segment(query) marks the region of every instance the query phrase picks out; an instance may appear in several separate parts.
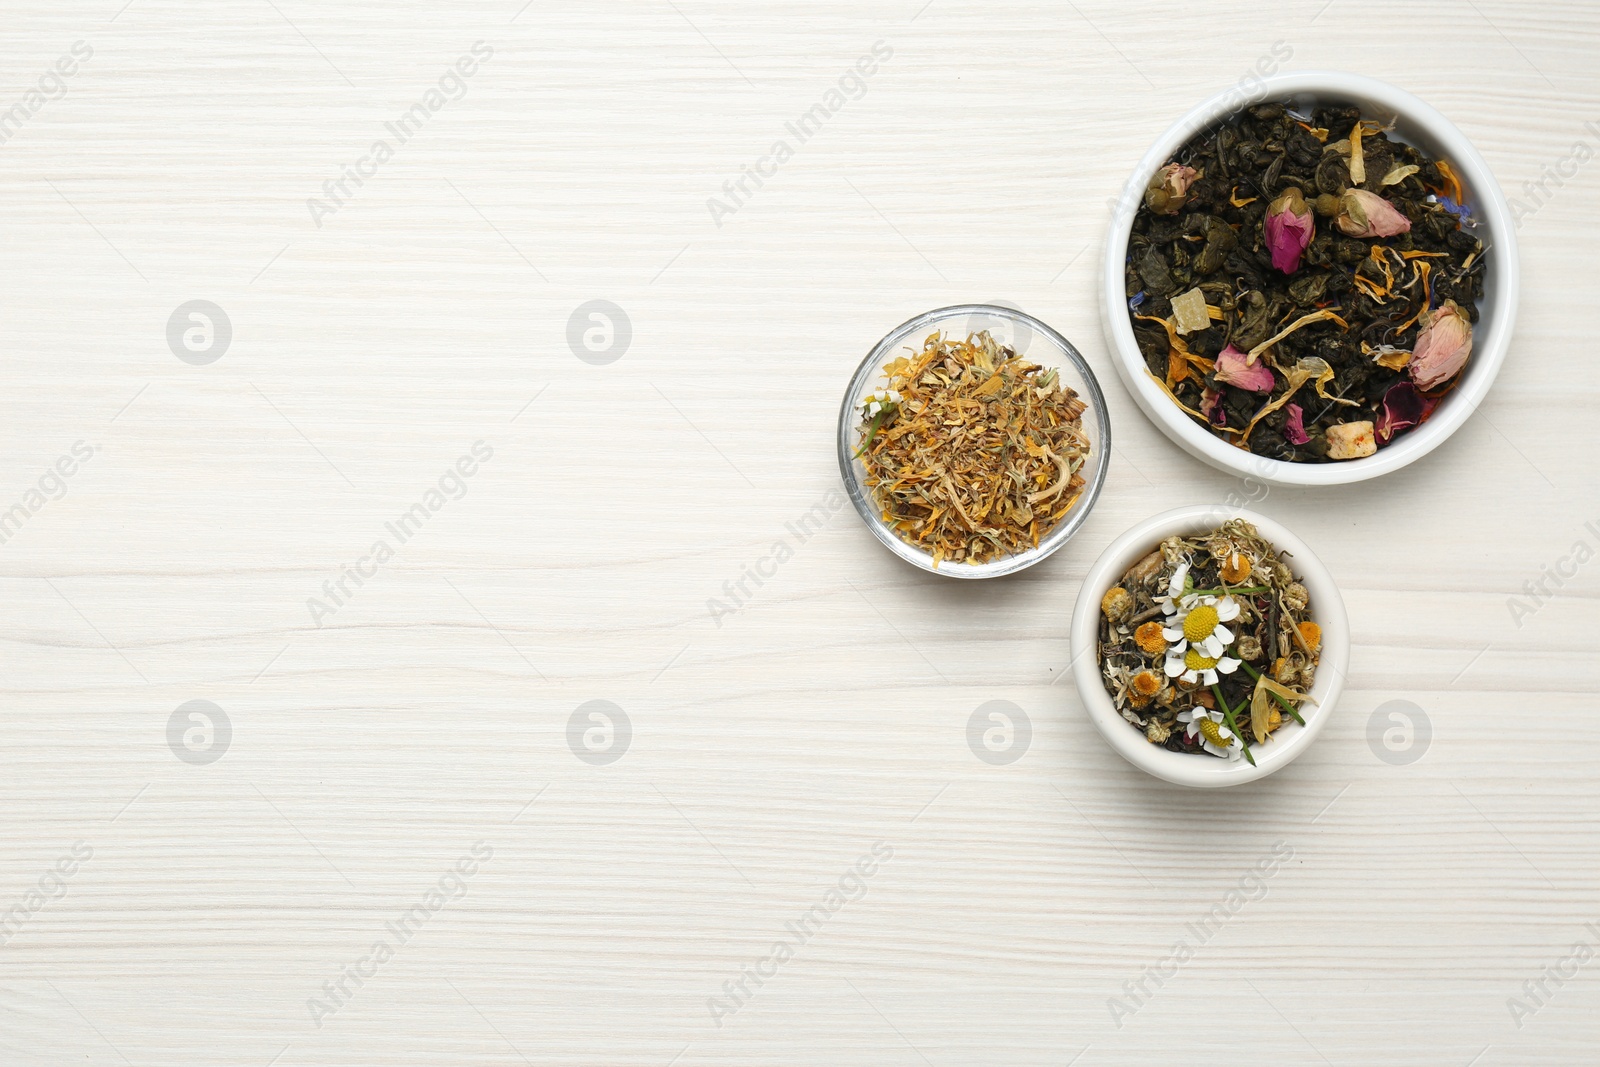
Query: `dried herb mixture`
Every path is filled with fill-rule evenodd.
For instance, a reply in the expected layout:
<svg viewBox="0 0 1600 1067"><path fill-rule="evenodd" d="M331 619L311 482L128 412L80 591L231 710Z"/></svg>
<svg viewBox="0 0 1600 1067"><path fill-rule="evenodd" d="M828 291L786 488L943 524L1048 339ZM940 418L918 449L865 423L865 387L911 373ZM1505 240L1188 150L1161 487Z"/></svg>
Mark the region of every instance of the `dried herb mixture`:
<svg viewBox="0 0 1600 1067"><path fill-rule="evenodd" d="M1266 457L1301 463L1365 458L1427 419L1456 382L1470 355L1487 252L1470 230L1475 225L1453 167L1389 136L1388 128L1352 107L1320 107L1301 115L1281 103L1250 107L1190 140L1154 175L1132 225L1125 276L1132 325L1148 371L1189 415L1227 442Z"/></svg>
<svg viewBox="0 0 1600 1067"><path fill-rule="evenodd" d="M1027 361L983 331L962 342L936 332L925 338L923 351L896 358L883 367L889 383L864 401L859 455L865 467L865 481L885 521L902 539L931 553L936 567L943 562L984 563L1035 547L1076 503L1086 483L1080 473L1091 446L1081 423L1086 404L1051 371Z"/></svg>
<svg viewBox="0 0 1600 1067"><path fill-rule="evenodd" d="M1248 521L1236 518L1197 538L1170 537L1137 563L1102 597L1099 648L1102 679L1121 716L1167 750L1254 761L1250 746L1265 743L1288 718L1304 723L1297 707L1308 701L1321 651L1321 630L1310 614L1309 594L1279 553Z"/></svg>

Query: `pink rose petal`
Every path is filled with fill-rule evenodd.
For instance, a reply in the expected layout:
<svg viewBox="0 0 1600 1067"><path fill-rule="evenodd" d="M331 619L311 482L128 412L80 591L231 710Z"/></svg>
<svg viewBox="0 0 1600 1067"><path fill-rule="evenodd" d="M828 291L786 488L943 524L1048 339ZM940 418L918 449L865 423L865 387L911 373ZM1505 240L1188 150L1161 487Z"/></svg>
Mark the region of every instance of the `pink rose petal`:
<svg viewBox="0 0 1600 1067"><path fill-rule="evenodd" d="M1253 364L1248 363L1246 354L1230 344L1218 356L1216 362L1216 378L1225 383L1257 393L1269 393L1275 385L1275 378L1271 370L1260 360Z"/></svg>
<svg viewBox="0 0 1600 1067"><path fill-rule="evenodd" d="M1400 432L1425 422L1438 405L1440 399L1424 397L1412 382L1401 381L1392 386L1385 394L1375 426L1375 434L1379 445L1386 445Z"/></svg>
<svg viewBox="0 0 1600 1067"><path fill-rule="evenodd" d="M1286 405L1287 417L1284 429L1285 438L1292 444L1298 446L1307 444L1310 439L1303 425L1303 410L1300 405L1291 403Z"/></svg>

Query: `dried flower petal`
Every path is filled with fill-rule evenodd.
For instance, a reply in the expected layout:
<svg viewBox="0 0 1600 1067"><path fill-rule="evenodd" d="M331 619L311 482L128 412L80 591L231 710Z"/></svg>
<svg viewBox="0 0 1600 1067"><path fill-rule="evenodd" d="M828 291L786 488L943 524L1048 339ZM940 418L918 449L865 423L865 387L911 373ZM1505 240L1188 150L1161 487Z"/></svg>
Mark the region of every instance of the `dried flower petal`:
<svg viewBox="0 0 1600 1067"><path fill-rule="evenodd" d="M1397 163L1382 177L1380 184L1385 187L1398 184L1406 178L1420 171L1420 167L1414 164L1407 164L1403 165Z"/></svg>
<svg viewBox="0 0 1600 1067"><path fill-rule="evenodd" d="M1453 300L1447 300L1438 308L1422 316L1422 326L1409 366L1410 376L1419 388L1426 390L1434 389L1448 381L1460 372L1472 351L1472 327L1466 314Z"/></svg>
<svg viewBox="0 0 1600 1067"><path fill-rule="evenodd" d="M1386 237L1408 232L1411 228L1411 221L1391 203L1379 195L1361 189L1350 188L1340 198L1339 211L1335 218L1335 225L1348 236L1363 238Z"/></svg>
<svg viewBox="0 0 1600 1067"><path fill-rule="evenodd" d="M1410 351L1385 344L1369 351L1375 363L1390 370L1403 370L1413 356ZM1370 347L1364 344L1363 351L1368 352Z"/></svg>
<svg viewBox="0 0 1600 1067"><path fill-rule="evenodd" d="M1310 437L1304 428L1303 421L1304 413L1300 405L1291 403L1286 406L1287 417L1284 429L1284 434L1287 441L1293 445L1300 446L1309 443Z"/></svg>
<svg viewBox="0 0 1600 1067"><path fill-rule="evenodd" d="M1258 742L1264 740L1274 727L1271 723L1271 710L1276 702L1272 698L1274 694L1286 701L1316 703L1308 694L1263 676L1257 680L1251 699L1251 729ZM1284 661L1280 659L1278 673L1282 674Z"/></svg>
<svg viewBox="0 0 1600 1067"><path fill-rule="evenodd" d="M1271 393L1277 379L1263 361L1250 363L1246 354L1230 344L1217 356L1216 369L1216 378L1225 383L1257 393Z"/></svg>
<svg viewBox="0 0 1600 1067"><path fill-rule="evenodd" d="M1270 203L1264 222L1264 235L1273 266L1286 274L1293 274L1299 267L1302 254L1314 236L1315 227L1314 218L1299 189L1291 188Z"/></svg>
<svg viewBox="0 0 1600 1067"><path fill-rule="evenodd" d="M1380 446L1388 444L1396 434L1424 422L1433 413L1440 399L1425 397L1410 381L1401 381L1390 387L1385 394L1379 415L1375 423L1375 433Z"/></svg>

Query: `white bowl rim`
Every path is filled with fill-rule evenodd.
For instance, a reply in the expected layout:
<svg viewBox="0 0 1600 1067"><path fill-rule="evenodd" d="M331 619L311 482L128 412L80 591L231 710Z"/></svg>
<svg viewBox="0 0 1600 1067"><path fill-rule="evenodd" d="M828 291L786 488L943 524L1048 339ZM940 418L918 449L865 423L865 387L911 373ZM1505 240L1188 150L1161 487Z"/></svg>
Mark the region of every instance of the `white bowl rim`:
<svg viewBox="0 0 1600 1067"><path fill-rule="evenodd" d="M1324 729L1347 677L1351 637L1347 613L1335 580L1305 542L1277 521L1247 510L1213 504L1180 507L1142 520L1114 540L1089 570L1081 586L1070 627L1071 662L1077 688L1089 717L1113 750L1130 763L1156 777L1178 785L1200 788L1221 788L1258 780L1279 771L1303 753ZM1098 654L1100 601L1106 589L1134 563L1170 535L1202 532L1235 517L1254 523L1260 534L1281 551L1289 554L1289 564L1310 593L1313 617L1322 629L1322 650L1311 694L1318 703L1303 708L1304 728L1290 722L1268 743L1254 747L1255 767L1243 758L1231 761L1196 754L1172 752L1148 741L1140 731L1120 716L1101 681Z"/></svg>
<svg viewBox="0 0 1600 1067"><path fill-rule="evenodd" d="M1313 70L1270 75L1241 104L1241 89L1234 87L1211 96L1174 123L1149 149L1134 170L1117 203L1108 232L1102 269L1102 313L1116 370L1142 410L1167 436L1193 455L1218 468L1284 487L1344 484L1374 478L1408 465L1442 444L1473 414L1492 386L1509 348L1519 300L1519 265L1514 220L1509 206L1486 161L1471 143L1447 118L1415 95L1376 79L1348 72ZM1370 457L1334 463L1296 463L1259 456L1228 444L1199 427L1150 379L1130 325L1124 287L1124 266L1133 217L1150 176L1192 135L1240 107L1311 91L1329 97L1368 98L1422 130L1440 145L1472 193L1483 244L1494 247L1496 284L1493 301L1486 302L1474 333L1473 355L1462 381L1431 418Z"/></svg>
<svg viewBox="0 0 1600 1067"><path fill-rule="evenodd" d="M1108 472L1111 453L1111 427L1103 390L1083 354L1063 335L1033 315L1000 304L969 303L936 308L912 317L887 332L873 347L852 374L841 404L837 434L837 451L842 481L856 512L874 536L896 556L929 574L964 580L980 580L1018 573L1053 555L1081 529L1100 494ZM940 320L979 314L996 318L1007 318L1027 326L1057 346L1080 376L1085 388L1086 416L1092 415L1095 424L1097 459L1093 473L1073 510L1030 551L977 566L957 564L934 568L925 555L895 535L881 521L855 471L850 440L858 421L855 415L863 385L878 371L895 344Z"/></svg>

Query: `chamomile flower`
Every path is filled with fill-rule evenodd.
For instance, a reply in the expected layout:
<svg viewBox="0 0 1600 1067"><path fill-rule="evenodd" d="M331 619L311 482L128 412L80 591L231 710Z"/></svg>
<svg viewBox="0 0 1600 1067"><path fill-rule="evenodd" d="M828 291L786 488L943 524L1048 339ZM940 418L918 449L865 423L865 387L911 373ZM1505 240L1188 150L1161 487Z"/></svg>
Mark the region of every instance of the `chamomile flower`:
<svg viewBox="0 0 1600 1067"><path fill-rule="evenodd" d="M1175 612L1170 613L1162 635L1167 641L1177 643L1180 653L1187 645L1196 648L1209 658L1220 658L1228 645L1233 643L1235 636L1223 623L1239 618L1240 606L1233 597L1199 596L1192 595L1183 598Z"/></svg>
<svg viewBox="0 0 1600 1067"><path fill-rule="evenodd" d="M1168 647L1164 667L1165 673L1186 683L1212 685L1217 683L1219 674L1232 674L1242 661L1227 654L1236 637L1223 623L1237 618L1240 613L1239 603L1231 597L1199 596L1190 594L1181 598L1168 620L1169 625L1163 630L1163 637L1173 643Z"/></svg>
<svg viewBox="0 0 1600 1067"><path fill-rule="evenodd" d="M1190 742L1198 740L1204 749L1211 754L1229 760L1237 759L1243 751L1243 742L1225 725L1221 711L1197 707L1178 713L1177 720L1186 725L1186 737Z"/></svg>

